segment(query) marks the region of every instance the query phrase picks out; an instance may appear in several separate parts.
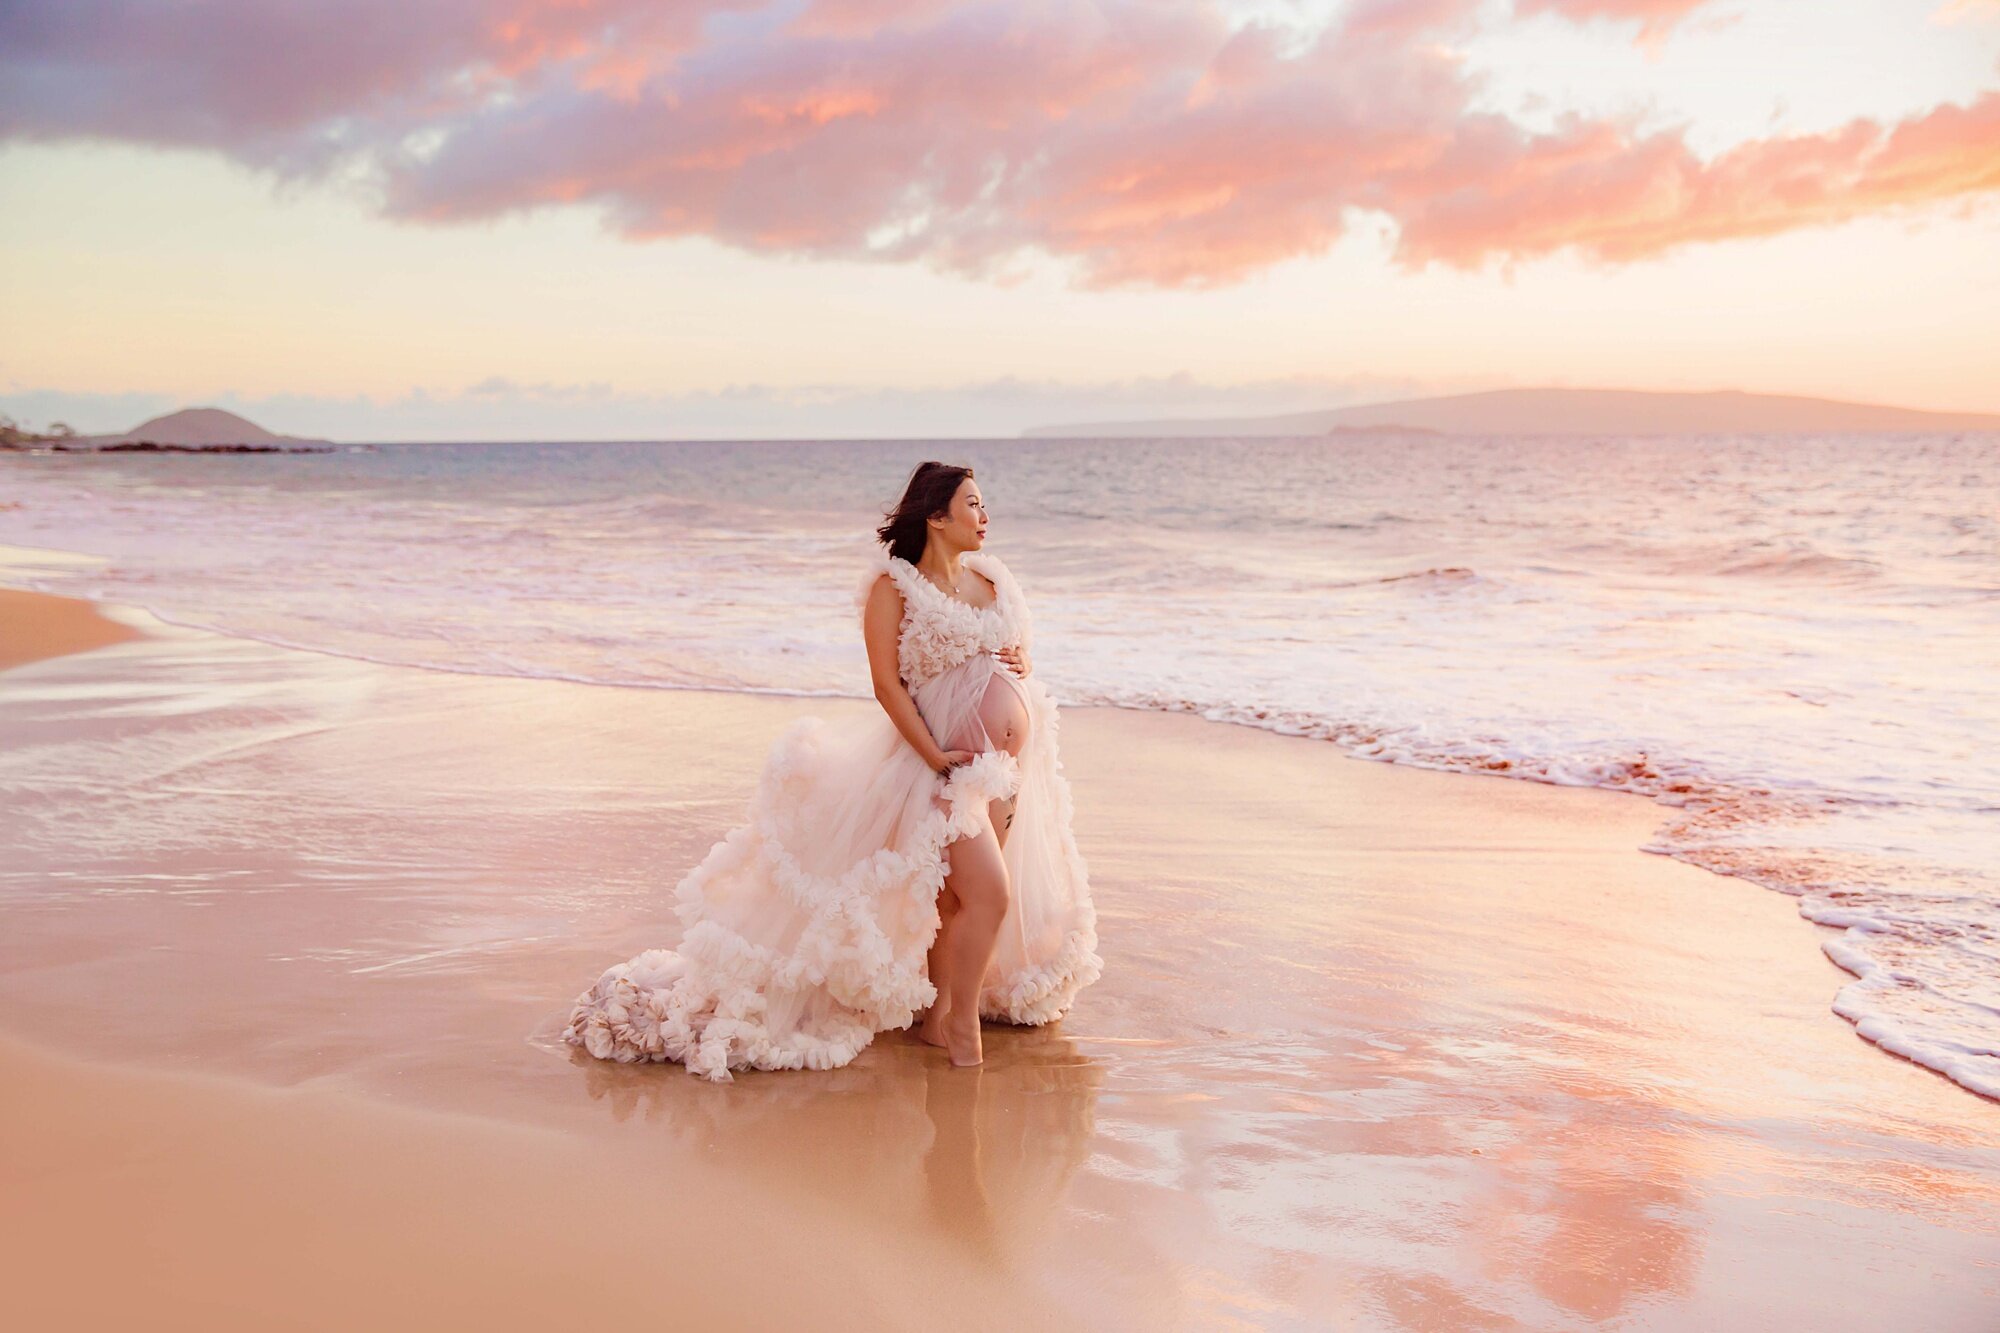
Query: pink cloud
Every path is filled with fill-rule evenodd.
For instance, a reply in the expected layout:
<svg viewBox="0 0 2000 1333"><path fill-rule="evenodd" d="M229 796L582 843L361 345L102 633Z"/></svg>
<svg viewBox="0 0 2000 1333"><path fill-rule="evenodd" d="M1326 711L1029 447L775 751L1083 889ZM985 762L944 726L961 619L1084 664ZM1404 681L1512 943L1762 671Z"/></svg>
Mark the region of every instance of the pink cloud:
<svg viewBox="0 0 2000 1333"><path fill-rule="evenodd" d="M393 137L475 114L497 94L535 96L558 70L570 76L574 89L618 84L612 73L642 60L661 70L698 44L704 24L715 14L761 8L766 0L467 0L320 0L311 4L274 4L264 0L33 0L0 6L0 140L102 137L162 145L215 147L254 164L310 172L345 149L374 150Z"/></svg>
<svg viewBox="0 0 2000 1333"><path fill-rule="evenodd" d="M1480 153L1477 194L1433 192L1426 181L1415 181L1403 214L1402 259L1414 265L1433 260L1468 268L1492 258L1516 258L1574 249L1613 263L1645 259L1686 244L1766 236L1810 225L1841 222L1869 214L2000 190L2000 92L1965 107L1948 105L1890 128L1862 119L1830 134L1751 141L1704 164L1675 135L1631 136L1600 125L1576 124L1557 134L1530 139L1500 135Z"/></svg>
<svg viewBox="0 0 2000 1333"><path fill-rule="evenodd" d="M912 24L933 18L951 8L956 0L812 0L786 30L797 35L814 36L865 37L891 26Z"/></svg>
<svg viewBox="0 0 2000 1333"><path fill-rule="evenodd" d="M1471 267L1571 250L1619 263L1686 245L1760 235L2000 190L2000 93L1886 126L1861 120L1832 135L1755 141L1704 161L1677 132L1643 134L1620 122L1572 118L1542 131L1476 108L1478 90L1453 51L1482 12L1475 0L1363 0L1317 33L1242 27L1217 0L693 0L668 6L632 0L329 0L299 8L245 0L71 0L60 6L0 9L0 139L91 135L211 147L284 174L309 174L344 159L373 167L389 215L443 225L553 204L591 204L632 240L701 236L753 251L931 265L970 276L1001 276L1023 252L1069 260L1086 285L1222 285L1337 243L1360 210L1394 222L1400 262ZM1686 16L1698 0L1521 0L1521 9L1661 25Z"/></svg>
<svg viewBox="0 0 2000 1333"><path fill-rule="evenodd" d="M1605 20L1638 23L1642 40L1652 40L1661 37L1693 12L1707 4L1709 0L1516 0L1518 13L1554 12L1574 21Z"/></svg>

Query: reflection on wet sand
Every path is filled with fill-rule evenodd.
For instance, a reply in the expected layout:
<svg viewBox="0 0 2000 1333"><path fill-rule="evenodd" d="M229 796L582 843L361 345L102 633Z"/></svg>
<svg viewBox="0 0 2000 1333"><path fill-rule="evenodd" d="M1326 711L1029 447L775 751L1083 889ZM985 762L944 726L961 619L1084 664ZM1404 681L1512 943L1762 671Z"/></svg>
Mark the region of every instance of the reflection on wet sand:
<svg viewBox="0 0 2000 1333"><path fill-rule="evenodd" d="M1430 1163L1434 1177L1453 1182L1448 1208L1422 1216L1435 1229L1426 1242L1444 1251L1461 1248L1465 1262L1389 1266L1370 1275L1368 1284L1400 1327L1430 1333L1465 1328L1509 1328L1524 1302L1494 1298L1513 1289L1546 1300L1545 1317L1560 1312L1594 1325L1682 1296L1699 1273L1709 1218L1693 1157L1701 1126L1690 1118L1667 1114L1621 1084L1573 1072L1554 1080L1491 1085L1465 1100L1463 1111L1354 1127L1345 1151Z"/></svg>
<svg viewBox="0 0 2000 1333"><path fill-rule="evenodd" d="M979 1116L985 1069L956 1070L946 1066L925 1070L925 1107L931 1122L931 1139L922 1161L930 1217L943 1231L989 1262L1002 1262L1001 1236L982 1158Z"/></svg>
<svg viewBox="0 0 2000 1333"><path fill-rule="evenodd" d="M933 1134L923 1162L932 1217L945 1232L996 1261L1015 1259L1022 1238L1046 1234L1048 1217L1059 1204L1072 1177L1090 1153L1103 1070L1061 1035L1029 1030L1007 1041L990 1040L986 1065L966 1072L935 1060L925 1061L925 1104Z"/></svg>
<svg viewBox="0 0 2000 1333"><path fill-rule="evenodd" d="M952 1069L941 1053L902 1033L885 1033L855 1066L809 1074L747 1072L727 1086L712 1086L671 1064L620 1065L563 1048L589 1096L621 1124L640 1123L670 1135L679 1145L776 1187L837 1199L872 1217L898 1220L944 1235L990 1262L1011 1263L1039 1247L1075 1173L1089 1156L1104 1070L1058 1030L988 1026L986 1064L973 1069Z"/></svg>

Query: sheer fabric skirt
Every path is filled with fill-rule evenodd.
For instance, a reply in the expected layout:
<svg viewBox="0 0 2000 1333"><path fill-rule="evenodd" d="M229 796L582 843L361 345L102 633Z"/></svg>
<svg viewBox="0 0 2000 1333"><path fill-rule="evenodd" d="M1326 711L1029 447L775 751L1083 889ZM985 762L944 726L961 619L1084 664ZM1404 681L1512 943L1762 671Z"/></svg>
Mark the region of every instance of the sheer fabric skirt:
<svg viewBox="0 0 2000 1333"><path fill-rule="evenodd" d="M1037 1025L1060 1017L1100 970L1086 866L1073 843L1071 795L1057 758L1057 707L1036 678L1020 679L992 655L981 652L914 691L919 712L943 748L975 751L977 757L940 778L879 710L834 725L815 717L798 720L773 744L743 824L729 832L675 888L674 908L684 931L676 949L652 949L607 970L576 1002L563 1037L599 1058L621 1061L673 1060L710 1079L728 1080L731 1068L832 1068L848 1064L880 1030L905 1027L937 997L925 961L940 924L938 905L953 842L987 829L991 801L1014 799L1003 848L1011 900L979 1002L982 1016Z"/></svg>

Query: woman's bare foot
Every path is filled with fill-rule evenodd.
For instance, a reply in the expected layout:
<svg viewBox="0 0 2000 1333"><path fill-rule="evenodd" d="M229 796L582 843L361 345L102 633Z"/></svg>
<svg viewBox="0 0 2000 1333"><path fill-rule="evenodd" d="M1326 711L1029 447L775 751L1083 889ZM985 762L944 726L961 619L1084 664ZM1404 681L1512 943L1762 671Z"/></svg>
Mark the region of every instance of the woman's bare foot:
<svg viewBox="0 0 2000 1333"><path fill-rule="evenodd" d="M979 1019L975 1012L968 1021L948 1015L942 1024L944 1040L941 1044L946 1047L953 1065L957 1067L977 1066L983 1063L983 1051Z"/></svg>
<svg viewBox="0 0 2000 1333"><path fill-rule="evenodd" d="M942 998L925 1011L915 1028L918 1039L928 1044L942 1048L947 1046L944 1028L949 1009L948 1000Z"/></svg>

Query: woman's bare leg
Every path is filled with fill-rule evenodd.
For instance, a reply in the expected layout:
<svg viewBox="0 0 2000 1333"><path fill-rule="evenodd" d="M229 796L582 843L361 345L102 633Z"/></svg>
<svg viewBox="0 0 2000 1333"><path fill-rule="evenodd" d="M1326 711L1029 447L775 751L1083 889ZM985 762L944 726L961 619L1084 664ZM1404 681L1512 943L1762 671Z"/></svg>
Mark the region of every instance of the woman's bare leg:
<svg viewBox="0 0 2000 1333"><path fill-rule="evenodd" d="M1009 904L1010 884L996 835L990 823L976 835L959 840L951 848L952 871L946 883L959 902L944 949L944 981L940 988L947 1008L940 1024L954 1066L978 1065L983 1059L980 1031L979 996Z"/></svg>
<svg viewBox="0 0 2000 1333"><path fill-rule="evenodd" d="M934 1046L945 1047L943 1021L949 1009L949 997L944 987L946 979L946 955L949 933L958 908L957 898L947 883L939 892L940 926L927 956L927 974L937 988L937 996L931 1006L921 1014L915 1031L919 1039Z"/></svg>
<svg viewBox="0 0 2000 1333"><path fill-rule="evenodd" d="M916 1027L920 1040L952 1050L952 1030L959 1034L954 1064L977 1064L979 1059L961 1059L968 1047L978 1053L978 992L990 963L1007 907L1009 888L1005 865L1000 856L1016 813L1017 796L988 801L986 830L952 844L951 866L939 899L941 926L927 958L928 973L939 994ZM978 708L979 728L961 739L961 748L1004 750L1018 759L1025 743L1028 713L1017 682L997 674L991 680ZM965 889L984 903L974 920L966 924L968 899L959 891L961 862L973 862ZM977 963L969 988L956 982L957 968ZM973 934L960 939L966 928Z"/></svg>
<svg viewBox="0 0 2000 1333"><path fill-rule="evenodd" d="M916 1026L916 1034L920 1040L937 1047L947 1047L943 1024L952 1007L948 988L948 953L950 931L960 908L957 896L950 887L952 877L948 876L939 896L940 928L927 955L927 973L937 989L937 997L929 1008L920 1014ZM1016 798L1009 797L988 802L989 819L998 845L1004 848L1015 810Z"/></svg>
<svg viewBox="0 0 2000 1333"><path fill-rule="evenodd" d="M1018 796L996 799L989 802L988 811L990 820L1000 846L1004 848L1014 819Z"/></svg>

